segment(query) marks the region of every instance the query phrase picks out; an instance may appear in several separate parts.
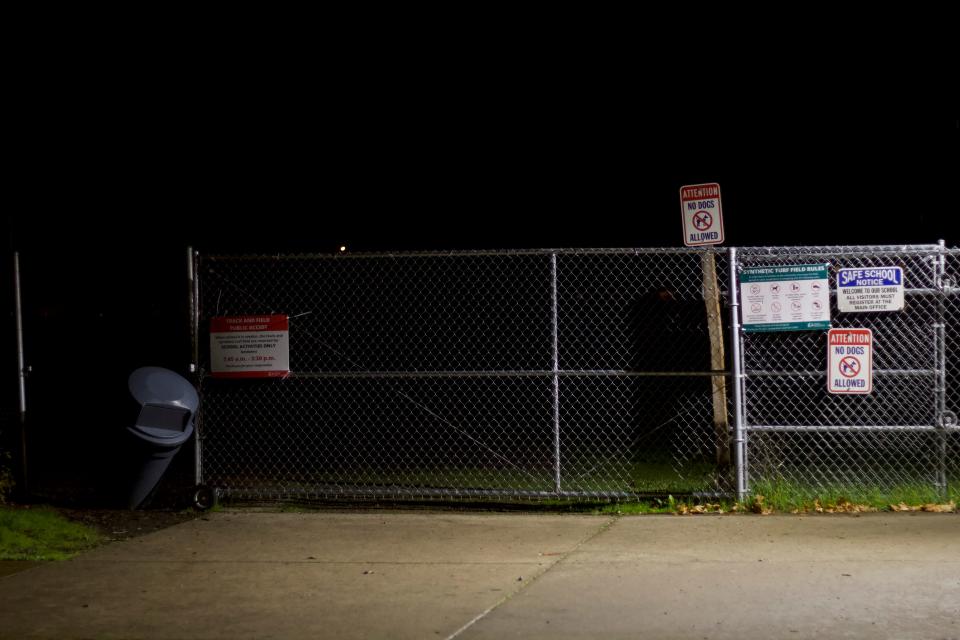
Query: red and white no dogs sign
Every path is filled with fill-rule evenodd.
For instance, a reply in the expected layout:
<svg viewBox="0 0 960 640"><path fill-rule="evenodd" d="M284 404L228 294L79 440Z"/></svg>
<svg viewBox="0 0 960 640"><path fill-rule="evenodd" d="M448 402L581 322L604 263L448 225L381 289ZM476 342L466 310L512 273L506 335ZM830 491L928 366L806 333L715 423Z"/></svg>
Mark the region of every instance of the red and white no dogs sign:
<svg viewBox="0 0 960 640"><path fill-rule="evenodd" d="M724 240L720 187L718 183L709 183L681 186L680 193L684 234L684 242L686 246L700 246L721 244Z"/></svg>
<svg viewBox="0 0 960 640"><path fill-rule="evenodd" d="M868 394L872 392L872 331L868 329L829 329L828 334L828 392L834 394Z"/></svg>

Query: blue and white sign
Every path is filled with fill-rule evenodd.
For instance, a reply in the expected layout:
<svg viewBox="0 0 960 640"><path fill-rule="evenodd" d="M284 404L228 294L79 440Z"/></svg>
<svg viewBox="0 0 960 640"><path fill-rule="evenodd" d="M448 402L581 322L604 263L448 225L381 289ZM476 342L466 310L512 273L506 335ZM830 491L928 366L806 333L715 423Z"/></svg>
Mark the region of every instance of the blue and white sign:
<svg viewBox="0 0 960 640"><path fill-rule="evenodd" d="M862 268L845 268L837 270L837 303L839 312L853 313L899 311L904 308L904 276L902 267L866 267Z"/></svg>

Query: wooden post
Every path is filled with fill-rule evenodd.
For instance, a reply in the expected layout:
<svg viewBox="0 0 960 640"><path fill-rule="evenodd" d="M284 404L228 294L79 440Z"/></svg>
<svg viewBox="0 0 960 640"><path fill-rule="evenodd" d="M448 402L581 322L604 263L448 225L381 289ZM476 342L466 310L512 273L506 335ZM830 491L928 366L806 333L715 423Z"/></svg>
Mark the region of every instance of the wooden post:
<svg viewBox="0 0 960 640"><path fill-rule="evenodd" d="M720 295L717 279L715 257L715 252L707 251L702 254L703 289L711 351L711 370L716 371L725 370L725 357L723 333L723 322L721 314ZM716 455L717 464L721 468L730 467L730 453L729 424L727 410L726 377L721 375L715 375L711 377L712 383L713 417L717 444Z"/></svg>

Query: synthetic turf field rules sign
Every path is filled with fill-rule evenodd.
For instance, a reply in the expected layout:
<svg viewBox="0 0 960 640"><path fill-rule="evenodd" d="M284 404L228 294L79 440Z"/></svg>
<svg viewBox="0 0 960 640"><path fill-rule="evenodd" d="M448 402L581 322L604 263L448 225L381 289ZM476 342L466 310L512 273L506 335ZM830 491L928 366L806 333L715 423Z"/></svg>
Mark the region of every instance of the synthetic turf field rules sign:
<svg viewBox="0 0 960 640"><path fill-rule="evenodd" d="M832 394L868 394L872 392L872 331L868 329L831 329L828 333L828 391Z"/></svg>
<svg viewBox="0 0 960 640"><path fill-rule="evenodd" d="M830 305L828 264L804 264L800 265L780 265L745 267L740 271L740 291L742 324L744 332L757 332L825 330L830 328Z"/></svg>
<svg viewBox="0 0 960 640"><path fill-rule="evenodd" d="M680 192L684 234L684 242L686 246L700 246L721 244L724 240L720 187L718 183L701 184L682 186Z"/></svg>

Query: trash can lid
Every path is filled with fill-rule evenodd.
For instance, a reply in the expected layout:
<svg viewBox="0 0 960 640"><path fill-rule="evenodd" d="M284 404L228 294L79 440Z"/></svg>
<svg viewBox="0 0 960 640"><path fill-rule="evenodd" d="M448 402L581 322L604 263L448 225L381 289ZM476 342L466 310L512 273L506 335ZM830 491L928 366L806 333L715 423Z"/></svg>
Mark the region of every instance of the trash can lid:
<svg viewBox="0 0 960 640"><path fill-rule="evenodd" d="M196 412L199 405L199 397L193 385L184 377L168 369L157 367L141 367L132 372L128 380L128 387L131 394L141 405L152 404L158 405L171 404L187 409L192 413Z"/></svg>

